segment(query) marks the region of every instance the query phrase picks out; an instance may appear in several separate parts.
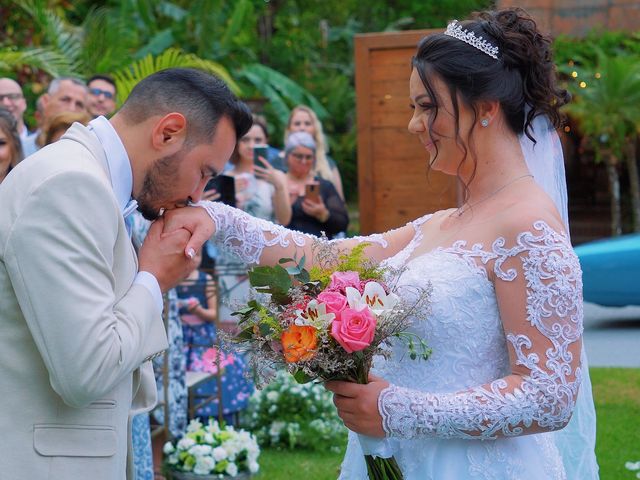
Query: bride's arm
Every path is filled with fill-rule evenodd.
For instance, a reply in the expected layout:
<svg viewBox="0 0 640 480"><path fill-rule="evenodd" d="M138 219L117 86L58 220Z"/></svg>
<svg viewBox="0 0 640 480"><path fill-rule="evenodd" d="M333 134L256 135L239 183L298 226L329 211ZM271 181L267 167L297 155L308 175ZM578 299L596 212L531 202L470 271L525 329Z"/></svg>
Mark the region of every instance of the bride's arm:
<svg viewBox="0 0 640 480"><path fill-rule="evenodd" d="M369 435L405 438L430 437L473 438L490 438L528 434L561 429L568 423L574 407L581 377L580 361L582 325L582 286L579 262L566 236L559 234L542 222L536 222L531 233L513 234L517 241L513 247L505 248L503 240L497 240L493 246L495 289L510 356L511 373L490 383L451 393L429 393L392 385L381 379L371 378L369 385L358 385L331 381L328 388L336 393L335 401L342 419L351 430Z"/></svg>
<svg viewBox="0 0 640 480"><path fill-rule="evenodd" d="M317 241L326 241L314 236L293 231L271 222L254 217L242 211L217 202L202 201L192 207L187 207L164 212L166 232L181 228L185 228L192 232L192 238L186 248L187 253L191 248L196 249L213 235L215 243L224 250L234 255L247 264L276 265L281 258L301 258L305 254L308 266L313 266L313 248ZM396 254L409 243L414 236L418 225L412 222L398 229L381 234L331 241L339 246L340 251L347 252L364 241L370 243L364 254L372 260L378 262Z"/></svg>

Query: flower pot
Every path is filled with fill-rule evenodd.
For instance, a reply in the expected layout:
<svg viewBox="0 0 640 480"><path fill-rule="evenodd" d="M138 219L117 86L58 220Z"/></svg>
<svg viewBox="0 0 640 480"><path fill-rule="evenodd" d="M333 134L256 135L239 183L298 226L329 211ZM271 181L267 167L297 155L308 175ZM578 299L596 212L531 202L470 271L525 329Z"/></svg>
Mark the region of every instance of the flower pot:
<svg viewBox="0 0 640 480"><path fill-rule="evenodd" d="M189 472L185 472L170 470L168 472L169 475L168 480L213 480L226 479L241 480L249 480L253 475L249 472L240 472L234 477L226 475L221 476L217 474L200 475Z"/></svg>

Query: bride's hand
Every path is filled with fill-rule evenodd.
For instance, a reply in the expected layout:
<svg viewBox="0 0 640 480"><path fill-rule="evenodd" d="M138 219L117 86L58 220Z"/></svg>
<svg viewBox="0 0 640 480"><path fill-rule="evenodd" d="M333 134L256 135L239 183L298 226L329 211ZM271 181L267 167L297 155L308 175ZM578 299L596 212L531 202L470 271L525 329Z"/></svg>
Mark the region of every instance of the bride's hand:
<svg viewBox="0 0 640 480"><path fill-rule="evenodd" d="M163 215L164 223L163 236L182 228L190 232L192 236L188 241L184 251L187 257L192 258L197 250L211 237L215 229L214 224L211 218L203 207L187 207L165 210Z"/></svg>
<svg viewBox="0 0 640 480"><path fill-rule="evenodd" d="M369 383L365 385L340 381L331 381L326 383L324 387L334 393L334 403L338 409L338 413L347 428L352 431L374 437L384 437L385 433L382 426L382 418L378 410L378 398L382 390L389 386L388 382L381 378L369 374Z"/></svg>

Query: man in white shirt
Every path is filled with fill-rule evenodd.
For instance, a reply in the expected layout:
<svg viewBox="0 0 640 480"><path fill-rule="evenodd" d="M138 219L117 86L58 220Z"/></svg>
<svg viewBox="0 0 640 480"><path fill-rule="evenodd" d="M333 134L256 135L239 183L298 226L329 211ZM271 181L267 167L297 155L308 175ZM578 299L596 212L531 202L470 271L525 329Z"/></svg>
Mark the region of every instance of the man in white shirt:
<svg viewBox="0 0 640 480"><path fill-rule="evenodd" d="M99 116L86 127L75 123L59 141L40 150L27 161L20 163L0 187L0 316L0 424L9 435L0 435L0 475L5 478L49 480L70 479L115 480L131 476L127 420L131 415L153 408L157 390L149 360L168 346L162 320L162 293L177 283L195 266L183 253L191 232L181 230L164 237L162 211L199 201L208 180L222 170L235 148L236 139L244 135L252 123L249 109L233 95L220 79L193 69L170 69L149 76L135 87L120 111L109 120ZM137 207L147 219L158 219L152 226L136 259L124 218Z"/></svg>

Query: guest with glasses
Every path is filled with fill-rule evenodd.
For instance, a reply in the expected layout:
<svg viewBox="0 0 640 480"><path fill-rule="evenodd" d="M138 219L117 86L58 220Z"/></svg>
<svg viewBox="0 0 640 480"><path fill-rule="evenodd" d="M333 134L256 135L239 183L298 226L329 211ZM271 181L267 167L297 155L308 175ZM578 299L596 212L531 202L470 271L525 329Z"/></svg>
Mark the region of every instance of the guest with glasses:
<svg viewBox="0 0 640 480"><path fill-rule="evenodd" d="M0 106L3 107L11 113L15 119L17 124L17 131L22 142L29 136L29 131L24 121L23 115L26 110L27 104L20 85L14 80L6 77L4 78L0 78Z"/></svg>
<svg viewBox="0 0 640 480"><path fill-rule="evenodd" d="M17 123L15 118L10 111L0 106L0 184L4 180L11 170L22 158L22 148L17 129Z"/></svg>
<svg viewBox="0 0 640 480"><path fill-rule="evenodd" d="M117 89L115 81L108 75L98 74L91 77L87 82L88 89L89 93L88 98L88 110L93 118L100 116L109 117L116 109L116 95Z"/></svg>
<svg viewBox="0 0 640 480"><path fill-rule="evenodd" d="M349 220L346 206L332 182L321 177L313 177L316 165L316 144L313 137L309 133L300 131L292 133L288 136L285 146L285 161L288 167L286 176L292 209L292 218L287 227L293 230L316 235L326 234L327 238L332 238L338 233L346 230Z"/></svg>

